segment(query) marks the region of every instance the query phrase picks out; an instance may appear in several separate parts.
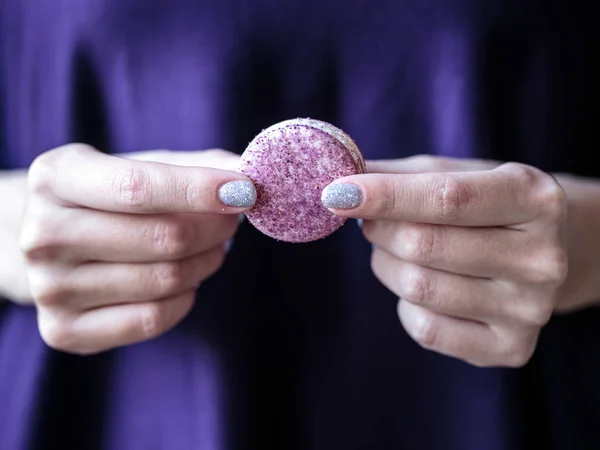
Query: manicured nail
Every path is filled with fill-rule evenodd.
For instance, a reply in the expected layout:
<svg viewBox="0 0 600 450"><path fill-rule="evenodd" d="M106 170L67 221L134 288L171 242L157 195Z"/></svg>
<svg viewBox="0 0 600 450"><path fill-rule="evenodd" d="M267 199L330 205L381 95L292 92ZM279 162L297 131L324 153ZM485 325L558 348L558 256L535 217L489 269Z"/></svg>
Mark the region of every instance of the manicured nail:
<svg viewBox="0 0 600 450"><path fill-rule="evenodd" d="M363 219L356 219L356 220L358 227L362 229L363 223Z"/></svg>
<svg viewBox="0 0 600 450"><path fill-rule="evenodd" d="M253 206L256 201L257 194L252 182L247 180L236 180L223 184L219 189L218 194L219 198L224 205L233 207L248 208Z"/></svg>
<svg viewBox="0 0 600 450"><path fill-rule="evenodd" d="M225 242L224 247L225 252L228 253L230 250L233 243L233 238L230 238Z"/></svg>
<svg viewBox="0 0 600 450"><path fill-rule="evenodd" d="M352 184L345 184L340 183L336 184L331 184L323 190L321 199L324 206L333 209L352 209L356 207L360 204L362 197L362 192L359 186Z"/></svg>

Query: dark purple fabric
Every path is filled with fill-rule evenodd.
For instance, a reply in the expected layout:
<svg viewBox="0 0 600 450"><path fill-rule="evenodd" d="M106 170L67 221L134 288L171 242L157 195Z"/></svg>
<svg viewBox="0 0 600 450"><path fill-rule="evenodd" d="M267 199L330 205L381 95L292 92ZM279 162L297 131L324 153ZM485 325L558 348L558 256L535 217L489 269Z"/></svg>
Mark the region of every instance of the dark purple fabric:
<svg viewBox="0 0 600 450"><path fill-rule="evenodd" d="M0 0L0 167L25 167L42 151L70 141L85 141L111 153L155 148L188 149L223 147L240 153L256 132L277 121L303 115L330 121L351 133L368 158L391 158L423 153L485 157L531 163L544 169L599 176L597 120L599 40L587 2L478 0L421 1L417 0L212 0L163 0L79 1ZM395 297L379 284L369 269L370 248L352 221L325 241L302 245L277 243L244 223L223 269L200 288L195 310L178 328L153 341L86 358L50 351L38 338L34 310L0 302L0 450L51 449L130 450L369 449L444 450L595 449L600 448L600 317L597 309L553 320L544 331L532 363L520 370L479 369L421 349L403 332L395 313Z"/></svg>

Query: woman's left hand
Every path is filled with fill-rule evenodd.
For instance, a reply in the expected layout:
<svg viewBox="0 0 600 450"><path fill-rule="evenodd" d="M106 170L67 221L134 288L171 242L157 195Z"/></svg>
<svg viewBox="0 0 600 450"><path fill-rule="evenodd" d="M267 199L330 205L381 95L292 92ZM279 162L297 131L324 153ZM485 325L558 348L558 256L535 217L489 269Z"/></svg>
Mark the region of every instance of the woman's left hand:
<svg viewBox="0 0 600 450"><path fill-rule="evenodd" d="M399 160L370 163L368 173L338 180L331 185L350 184L349 188L326 188L323 194L324 204L338 215L363 219L363 233L373 245L372 268L379 280L399 297L398 313L405 330L423 347L464 360L478 366L522 366L529 360L535 348L540 330L547 322L555 309L559 290L567 275L566 226L567 201L564 191L553 177L533 167L514 163L500 164L471 160L454 160L430 157L418 157ZM349 198L356 198L357 206L353 207ZM335 209L336 204L348 209Z"/></svg>

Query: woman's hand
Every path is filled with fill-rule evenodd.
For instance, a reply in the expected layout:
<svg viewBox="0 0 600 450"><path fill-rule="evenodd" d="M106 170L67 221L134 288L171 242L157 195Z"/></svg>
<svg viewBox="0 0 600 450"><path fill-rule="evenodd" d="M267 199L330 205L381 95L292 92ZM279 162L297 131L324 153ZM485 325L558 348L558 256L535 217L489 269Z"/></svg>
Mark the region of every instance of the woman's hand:
<svg viewBox="0 0 600 450"><path fill-rule="evenodd" d="M88 354L156 337L178 323L191 310L197 285L216 271L223 263L226 241L234 235L238 224L238 214L251 207L256 195L251 182L241 174L205 166L231 168L238 156L222 151L198 152L192 155L163 152L146 152L131 155L127 158L105 155L85 145L73 144L42 154L32 165L29 172L29 191L19 244L26 256L29 287L38 310L38 319L41 335L50 346L68 352ZM205 167L184 167L192 164Z"/></svg>
<svg viewBox="0 0 600 450"><path fill-rule="evenodd" d="M337 214L364 219L363 230L367 239L374 244L371 267L379 280L399 297L398 313L405 330L423 347L456 357L478 366L521 366L529 360L534 350L540 330L553 314L567 271L566 225L567 199L564 191L553 177L535 168L519 164L498 164L479 161L456 161L434 158L410 158L406 160L371 163L368 170L373 173L344 178L331 185L348 184L358 187L360 201L353 209L332 209ZM327 187L323 194L324 203L331 208L346 188L350 192L353 188Z"/></svg>

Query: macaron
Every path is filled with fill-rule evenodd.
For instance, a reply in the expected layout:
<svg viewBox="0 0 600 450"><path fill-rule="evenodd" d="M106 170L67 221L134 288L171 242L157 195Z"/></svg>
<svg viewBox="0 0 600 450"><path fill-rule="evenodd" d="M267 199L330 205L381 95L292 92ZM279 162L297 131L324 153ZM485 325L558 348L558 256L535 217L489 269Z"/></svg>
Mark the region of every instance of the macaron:
<svg viewBox="0 0 600 450"><path fill-rule="evenodd" d="M250 143L241 157L240 171L253 181L257 194L255 205L245 213L250 223L264 234L278 240L293 243L302 243L322 239L330 235L343 225L346 219L334 214L324 206L321 197L323 189L335 180L347 176L365 173L365 162L356 144L350 136L332 124L309 118L298 118L277 123L259 133Z"/></svg>

